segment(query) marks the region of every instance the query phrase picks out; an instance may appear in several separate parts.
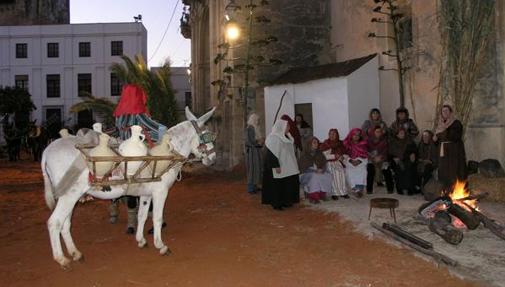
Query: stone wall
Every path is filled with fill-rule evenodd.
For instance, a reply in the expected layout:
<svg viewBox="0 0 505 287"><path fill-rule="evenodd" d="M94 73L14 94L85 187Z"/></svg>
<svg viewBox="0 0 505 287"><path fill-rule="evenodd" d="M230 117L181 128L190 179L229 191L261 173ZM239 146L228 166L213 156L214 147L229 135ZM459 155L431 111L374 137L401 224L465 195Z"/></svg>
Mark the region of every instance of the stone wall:
<svg viewBox="0 0 505 287"><path fill-rule="evenodd" d="M70 19L69 0L13 0L9 1L3 1L0 4L0 26L5 25L33 25L56 24L70 24Z"/></svg>

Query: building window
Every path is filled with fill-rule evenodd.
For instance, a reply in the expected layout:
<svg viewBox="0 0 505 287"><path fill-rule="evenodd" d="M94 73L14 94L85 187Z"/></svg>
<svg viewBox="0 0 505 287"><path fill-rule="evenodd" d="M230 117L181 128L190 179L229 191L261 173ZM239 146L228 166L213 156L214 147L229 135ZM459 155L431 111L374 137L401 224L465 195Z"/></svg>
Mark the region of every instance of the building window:
<svg viewBox="0 0 505 287"><path fill-rule="evenodd" d="M15 75L15 86L22 89L28 90L29 86L27 85L29 84L28 79L28 75Z"/></svg>
<svg viewBox="0 0 505 287"><path fill-rule="evenodd" d="M58 58L59 56L59 43L47 43L47 57L50 58Z"/></svg>
<svg viewBox="0 0 505 287"><path fill-rule="evenodd" d="M190 107L188 108L192 109L192 93L190 92L185 92L185 106Z"/></svg>
<svg viewBox="0 0 505 287"><path fill-rule="evenodd" d="M44 116L45 122L44 120L43 124L46 128L49 137L51 138L55 138L59 137L58 133L60 129L61 129L63 125L62 118L62 112L63 108L61 106L57 106L55 107L44 107Z"/></svg>
<svg viewBox="0 0 505 287"><path fill-rule="evenodd" d="M122 84L120 80L115 73L111 73L110 76L111 92L111 96L120 96L122 87Z"/></svg>
<svg viewBox="0 0 505 287"><path fill-rule="evenodd" d="M50 98L59 98L60 96L60 75L58 74L49 74L47 75L46 76L46 81L47 97Z"/></svg>
<svg viewBox="0 0 505 287"><path fill-rule="evenodd" d="M112 41L111 44L111 56L122 56L123 54L123 41Z"/></svg>
<svg viewBox="0 0 505 287"><path fill-rule="evenodd" d="M79 42L79 57L91 57L91 46L90 42Z"/></svg>
<svg viewBox="0 0 505 287"><path fill-rule="evenodd" d="M17 43L16 46L16 58L27 58L27 44L25 43Z"/></svg>
<svg viewBox="0 0 505 287"><path fill-rule="evenodd" d="M413 45L413 39L412 22L412 18L410 17L405 17L405 18L398 22L399 44L399 49L401 50L412 47Z"/></svg>
<svg viewBox="0 0 505 287"><path fill-rule="evenodd" d="M92 76L89 72L85 74L78 74L78 96L82 97L89 96L92 94Z"/></svg>

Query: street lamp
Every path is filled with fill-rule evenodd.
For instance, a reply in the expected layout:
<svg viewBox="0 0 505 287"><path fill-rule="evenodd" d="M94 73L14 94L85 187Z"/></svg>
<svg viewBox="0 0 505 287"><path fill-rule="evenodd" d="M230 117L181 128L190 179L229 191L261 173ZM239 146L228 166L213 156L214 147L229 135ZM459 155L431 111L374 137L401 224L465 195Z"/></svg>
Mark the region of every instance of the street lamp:
<svg viewBox="0 0 505 287"><path fill-rule="evenodd" d="M233 41L237 40L240 36L240 28L236 22L232 20L230 20L226 23L225 30L226 38L231 41Z"/></svg>

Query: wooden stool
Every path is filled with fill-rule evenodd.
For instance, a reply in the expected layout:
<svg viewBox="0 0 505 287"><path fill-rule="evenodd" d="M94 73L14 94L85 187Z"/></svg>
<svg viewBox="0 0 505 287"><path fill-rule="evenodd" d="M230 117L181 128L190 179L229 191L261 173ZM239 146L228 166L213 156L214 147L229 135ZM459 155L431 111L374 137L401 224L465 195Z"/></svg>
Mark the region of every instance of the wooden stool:
<svg viewBox="0 0 505 287"><path fill-rule="evenodd" d="M397 199L391 198L375 198L370 200L370 207L368 219L369 221L373 208L379 208L384 209L388 208L390 210L390 214L393 218L395 223L396 223L396 219L395 208L399 207L399 202Z"/></svg>

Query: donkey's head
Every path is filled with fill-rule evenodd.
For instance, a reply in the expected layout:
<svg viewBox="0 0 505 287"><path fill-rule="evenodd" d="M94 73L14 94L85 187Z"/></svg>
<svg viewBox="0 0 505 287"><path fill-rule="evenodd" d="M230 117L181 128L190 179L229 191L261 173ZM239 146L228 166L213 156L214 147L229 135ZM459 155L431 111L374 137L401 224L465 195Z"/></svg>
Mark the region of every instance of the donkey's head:
<svg viewBox="0 0 505 287"><path fill-rule="evenodd" d="M166 131L170 134L170 139L174 149L182 155L187 157L192 153L197 159L201 159L203 164L207 166L212 165L216 159L216 154L214 147L215 135L211 132L205 129L205 122L211 118L216 108L214 108L199 118L197 118L186 106L186 116L187 120Z"/></svg>

